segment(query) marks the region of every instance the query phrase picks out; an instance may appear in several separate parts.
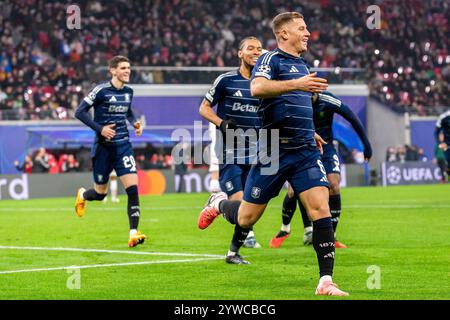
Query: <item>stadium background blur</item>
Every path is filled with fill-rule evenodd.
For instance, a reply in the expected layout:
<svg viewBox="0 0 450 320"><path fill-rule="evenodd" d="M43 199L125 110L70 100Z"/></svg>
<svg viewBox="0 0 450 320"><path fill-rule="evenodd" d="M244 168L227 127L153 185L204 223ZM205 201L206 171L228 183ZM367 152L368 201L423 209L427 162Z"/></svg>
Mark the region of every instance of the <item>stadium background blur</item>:
<svg viewBox="0 0 450 320"><path fill-rule="evenodd" d="M259 37L267 50L277 47L270 28L270 19L281 11L301 11L306 17L311 36L309 47L305 57L312 67L320 69L332 85L366 85L369 91L366 128L375 147L376 155L371 163L371 176L378 177L381 161L436 161L430 150L434 148L432 135L417 144L410 136L410 119L435 121L436 117L450 106L449 96L450 64L448 15L450 3L441 0L375 1L370 0L338 1L331 0L309 1L258 0L226 1L175 0L167 1L139 0L139 11L132 1L78 1L81 15L81 29L68 30L66 9L71 3L37 0L19 0L2 2L0 21L0 120L7 125L32 123L40 127L57 124L80 124L74 120L74 111L88 90L107 77L106 67L108 59L117 54L128 56L132 62L133 69L131 83L135 85L188 84L209 85L217 75L237 65L236 47L242 37L252 35ZM23 153L11 160L7 146L1 149L0 174L44 172L90 171L86 141L69 145L65 144L42 151L45 144L40 141L31 143L28 136L19 143L23 145ZM170 152L175 143L157 144L150 140L137 145L136 156L139 169L161 169L174 167ZM399 131L401 136L382 137L374 134L384 121L371 117L381 109L404 126ZM361 149L347 147L337 140L343 163L361 163ZM369 15L365 10L374 3L381 8L380 29L368 29L366 22ZM190 163L187 170L207 167ZM197 110L192 108L192 119L199 120ZM366 183L378 184L381 179L366 179ZM158 119L152 118L152 123L157 131Z"/></svg>

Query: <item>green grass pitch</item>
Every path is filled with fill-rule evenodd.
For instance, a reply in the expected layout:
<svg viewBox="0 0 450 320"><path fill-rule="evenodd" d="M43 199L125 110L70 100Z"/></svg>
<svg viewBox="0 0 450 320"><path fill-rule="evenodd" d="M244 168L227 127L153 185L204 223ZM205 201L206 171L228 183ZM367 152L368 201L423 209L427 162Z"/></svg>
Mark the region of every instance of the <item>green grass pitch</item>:
<svg viewBox="0 0 450 320"><path fill-rule="evenodd" d="M199 230L196 225L199 212L207 198L208 194L177 194L141 197L141 217L140 230L149 236L149 240L143 245L131 249L127 248L128 232L128 219L126 213L126 197L122 196L119 204L88 203L86 216L80 220L73 212L74 198L65 198L22 201L0 200L0 299L191 299L196 300L239 299L286 300L317 299L331 299L326 297L315 297L314 292L318 278L318 268L313 248L301 245L303 231L298 209L292 224L292 233L281 249L269 249L268 242L281 225L281 205L284 195L283 191L279 197L271 201L265 213L255 227L256 238L263 245L261 249L241 249L241 253L253 264L245 266L229 265L223 261L234 229L221 216L206 230ZM343 209L338 230L338 239L348 245L349 249L336 249L334 282L350 293L350 297L337 299L450 299L450 185L431 185L433 186L347 188L342 190ZM379 270L379 288L373 288L375 274L371 266ZM77 265L80 269L64 269Z"/></svg>

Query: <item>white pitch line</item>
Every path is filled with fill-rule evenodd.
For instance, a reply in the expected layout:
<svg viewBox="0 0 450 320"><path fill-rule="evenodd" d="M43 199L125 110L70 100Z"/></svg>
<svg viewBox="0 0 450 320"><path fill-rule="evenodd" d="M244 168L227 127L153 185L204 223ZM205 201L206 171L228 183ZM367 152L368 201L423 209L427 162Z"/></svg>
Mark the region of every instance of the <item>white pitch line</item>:
<svg viewBox="0 0 450 320"><path fill-rule="evenodd" d="M199 258L195 259L173 260L160 260L154 261L132 262L123 263L105 264L86 265L78 266L66 266L62 267L42 268L30 269L16 270L12 270L0 271L0 274L24 273L27 272L36 272L51 271L60 270L83 269L93 268L112 267L116 267L136 265L164 264L165 263L177 263L194 262L212 260L216 260L220 259L217 257L213 258ZM222 257L219 258L223 259L223 255Z"/></svg>
<svg viewBox="0 0 450 320"><path fill-rule="evenodd" d="M392 204L386 203L388 204L352 204L342 205L343 209L350 208L369 208L367 209L375 208L373 209L379 208L386 209L384 208L413 209L428 208L435 209L446 208L450 208L450 204ZM61 208L53 208L55 207L47 208L43 207L37 208L24 208L4 207L0 207L0 211L15 212L26 212L30 211L37 212L60 212L73 211L73 208L69 208L65 207ZM184 207L174 206L172 207L155 207L145 208L144 211L178 210L182 211L202 209L202 207ZM123 211L123 208L105 207L100 209L103 211ZM281 206L269 206L272 208L281 208Z"/></svg>
<svg viewBox="0 0 450 320"><path fill-rule="evenodd" d="M20 207L22 208L8 207L0 207L0 211L6 211L10 212L25 211L44 212L51 211L58 212L65 211L69 211L73 212L75 210L70 207L65 207L57 208L53 207L49 208L44 207L36 208L28 207L30 208L26 208ZM197 207L188 207L184 206L184 207L175 206L173 207L155 207L145 208L144 211L149 211L172 210L191 210L196 209L200 210L204 207L199 206ZM124 211L125 209L121 207L101 207L101 211Z"/></svg>
<svg viewBox="0 0 450 320"><path fill-rule="evenodd" d="M223 258L223 255L209 254L183 253L179 253L161 252L155 252L133 251L118 250L96 249L74 248L52 247L33 247L23 246L25 247L17 246L0 246L0 249L24 250L55 251L81 252L105 253L120 254L142 255L165 256L175 256L198 257L219 258Z"/></svg>

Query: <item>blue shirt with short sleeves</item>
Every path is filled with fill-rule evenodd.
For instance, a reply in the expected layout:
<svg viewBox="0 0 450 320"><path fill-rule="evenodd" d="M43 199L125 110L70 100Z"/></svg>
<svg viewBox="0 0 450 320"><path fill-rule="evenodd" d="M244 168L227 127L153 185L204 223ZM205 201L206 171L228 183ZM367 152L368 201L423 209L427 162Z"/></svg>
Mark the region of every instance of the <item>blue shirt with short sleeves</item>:
<svg viewBox="0 0 450 320"><path fill-rule="evenodd" d="M293 91L274 97L261 99L259 112L262 122L262 128L270 131L274 129L279 129L279 137L280 149L285 150L302 148L308 146L317 146L314 137L313 108L312 109L311 93L298 90ZM260 56L252 72L252 79L259 77L263 77L267 79L280 81L289 80L300 78L309 74L309 68L306 60L301 57L296 57L283 51L278 49L264 54Z"/></svg>
<svg viewBox="0 0 450 320"><path fill-rule="evenodd" d="M251 96L250 89L250 80L243 77L237 69L220 75L206 94L205 99L210 102L211 106L217 105L217 114L221 119L226 120L234 119L238 129L242 129L245 134L245 144L240 146L235 143L233 148L227 149L226 143L223 143L223 150L216 150L218 155L223 154L223 163L227 162L227 155L233 155L233 162L236 164L251 164L254 158L257 154L257 133L261 126L261 122L258 114L259 106L259 99Z"/></svg>

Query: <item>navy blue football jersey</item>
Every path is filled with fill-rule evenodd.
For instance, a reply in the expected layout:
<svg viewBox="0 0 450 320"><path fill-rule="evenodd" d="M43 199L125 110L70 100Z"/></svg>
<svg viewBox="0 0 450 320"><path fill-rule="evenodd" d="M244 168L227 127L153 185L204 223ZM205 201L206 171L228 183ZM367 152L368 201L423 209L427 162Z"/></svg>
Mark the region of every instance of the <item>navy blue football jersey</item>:
<svg viewBox="0 0 450 320"><path fill-rule="evenodd" d="M439 142L438 137L439 133L443 131L444 137L444 142L448 145L450 146L450 110L447 111L440 115L436 123L436 129L435 133L436 141Z"/></svg>
<svg viewBox="0 0 450 320"><path fill-rule="evenodd" d="M231 163L227 159L233 155L233 163L238 164L250 164L254 161L257 154L257 134L261 124L258 114L259 106L259 99L252 97L250 91L250 80L243 77L238 70L220 75L206 94L205 99L210 102L211 106L217 105L217 114L221 119L226 120L234 119L238 129L242 129L245 134L245 145L238 145L236 140L233 148L227 148L227 142L223 143L223 150L215 150L219 156L223 151L223 162Z"/></svg>
<svg viewBox="0 0 450 320"><path fill-rule="evenodd" d="M125 85L122 89L118 89L113 86L111 82L107 82L96 86L84 99L76 111L76 117L97 132L95 143L99 142L107 144L120 144L129 141L129 132L127 126L126 119L133 125L136 120L132 111L131 106L133 95L133 91L130 87ZM112 123L117 125L113 128L116 132L115 137L108 141L100 134L103 126ZM87 112L93 107L94 109L94 116L93 121Z"/></svg>
<svg viewBox="0 0 450 320"><path fill-rule="evenodd" d="M314 137L313 110L310 92L297 90L274 97L261 99L260 110L259 110L262 122L262 128L270 130L275 129L279 129L279 137L280 149L296 149L308 146L317 146ZM264 77L270 80L276 80L281 81L299 78L309 74L309 68L306 61L302 58L291 55L279 49L260 55L252 73L252 80L256 77Z"/></svg>
<svg viewBox="0 0 450 320"><path fill-rule="evenodd" d="M325 91L318 94L318 98L313 105L313 116L316 133L320 135L327 143L332 143L333 139L333 133L332 129L334 114L336 113L340 115L350 123L360 138L366 150L371 148L371 147L364 129L361 123L357 117L348 106L344 104L341 100L330 92Z"/></svg>

